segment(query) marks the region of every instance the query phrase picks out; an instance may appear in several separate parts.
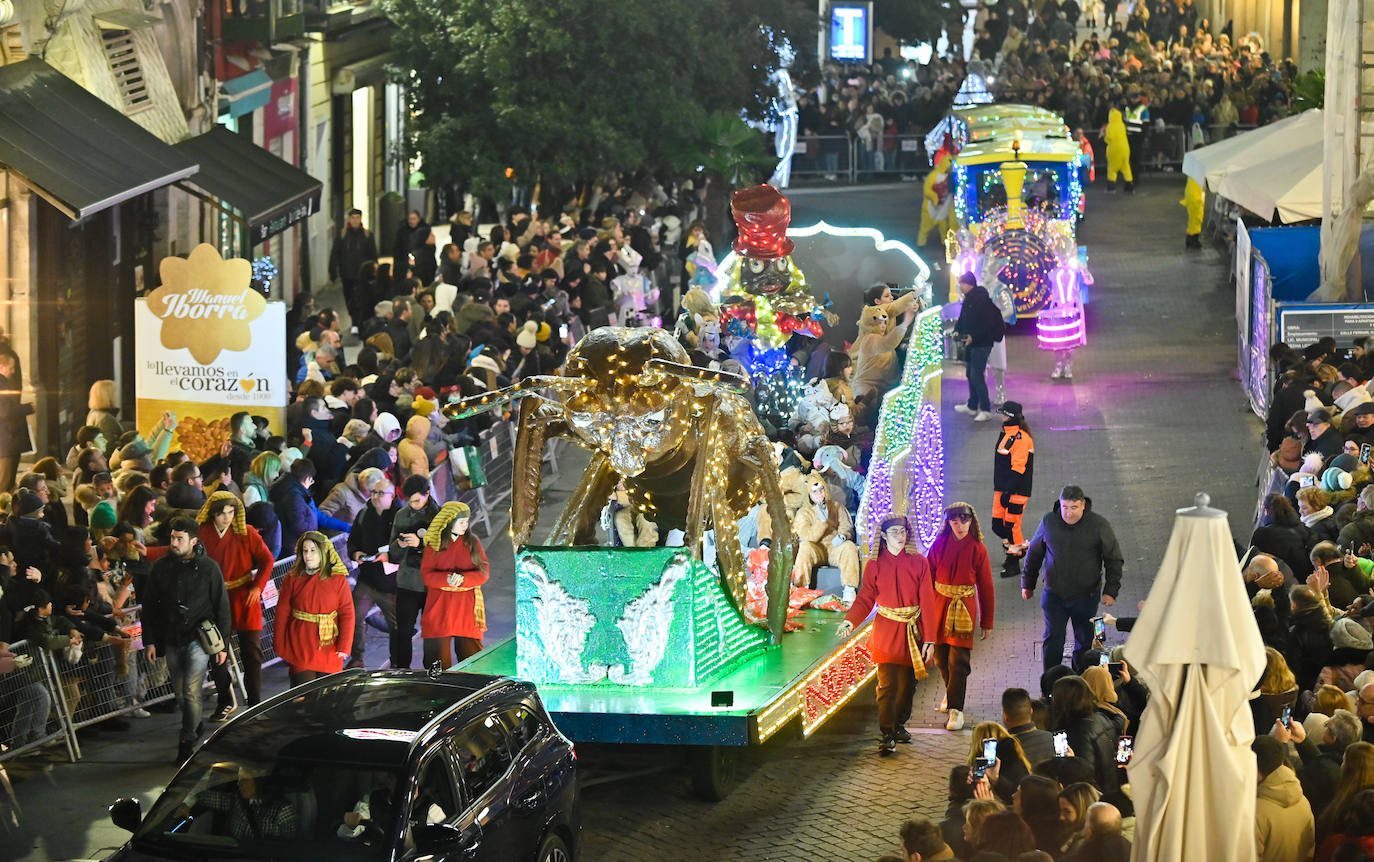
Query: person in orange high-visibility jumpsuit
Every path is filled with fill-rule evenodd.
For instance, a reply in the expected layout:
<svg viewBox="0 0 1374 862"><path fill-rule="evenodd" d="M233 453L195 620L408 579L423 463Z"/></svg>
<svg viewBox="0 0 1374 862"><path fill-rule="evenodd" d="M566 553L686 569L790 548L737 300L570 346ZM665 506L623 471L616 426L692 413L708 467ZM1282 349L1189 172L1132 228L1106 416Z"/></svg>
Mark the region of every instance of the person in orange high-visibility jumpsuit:
<svg viewBox="0 0 1374 862"><path fill-rule="evenodd" d="M1022 532L1022 518L1032 490L1034 446L1029 427L1023 415L1022 405L1014 401L1005 401L1000 410L1006 417L995 449L994 480L994 502L992 512L992 530L1002 541L1005 557L1000 574L1003 578L1019 577L1021 570L1021 558L1028 544Z"/></svg>

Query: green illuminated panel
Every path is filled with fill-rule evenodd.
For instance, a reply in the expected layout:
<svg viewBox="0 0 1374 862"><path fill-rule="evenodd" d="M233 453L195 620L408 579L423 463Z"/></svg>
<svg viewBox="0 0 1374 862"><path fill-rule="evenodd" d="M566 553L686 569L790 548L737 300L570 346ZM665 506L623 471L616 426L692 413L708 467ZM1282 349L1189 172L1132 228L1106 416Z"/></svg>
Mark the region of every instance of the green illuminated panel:
<svg viewBox="0 0 1374 862"><path fill-rule="evenodd" d="M671 690L697 688L768 646L767 632L747 624L726 597L716 573L680 548L567 548L529 547L521 550L516 563L516 618L517 674L541 685L560 684L612 688Z"/></svg>

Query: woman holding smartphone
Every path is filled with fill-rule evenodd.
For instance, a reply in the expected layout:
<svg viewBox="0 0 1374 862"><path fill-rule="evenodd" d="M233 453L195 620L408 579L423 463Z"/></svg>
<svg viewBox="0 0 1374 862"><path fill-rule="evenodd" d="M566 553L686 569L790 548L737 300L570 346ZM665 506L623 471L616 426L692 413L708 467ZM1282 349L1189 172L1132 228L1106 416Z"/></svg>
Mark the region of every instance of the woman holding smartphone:
<svg viewBox="0 0 1374 862"><path fill-rule="evenodd" d="M975 626L981 629L981 639L986 639L993 628L995 597L989 558L975 511L969 503L957 502L946 508L944 526L927 554L933 572L927 592L921 603L927 614L927 631L934 643L933 656L947 690L939 710L948 711L947 730L956 731L964 727L963 713Z"/></svg>

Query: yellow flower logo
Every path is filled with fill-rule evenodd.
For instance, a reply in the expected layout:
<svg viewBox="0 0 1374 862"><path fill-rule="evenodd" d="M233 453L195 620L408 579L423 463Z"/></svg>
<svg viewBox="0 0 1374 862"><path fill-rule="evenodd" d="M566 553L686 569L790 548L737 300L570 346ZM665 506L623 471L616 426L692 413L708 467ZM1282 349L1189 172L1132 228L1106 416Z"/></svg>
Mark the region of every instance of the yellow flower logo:
<svg viewBox="0 0 1374 862"><path fill-rule="evenodd" d="M161 321L161 344L168 349L186 348L201 365L211 364L223 350L244 351L251 346L251 322L263 314L267 304L263 295L251 287L252 269L249 261L242 259L224 260L213 246L201 243L186 258L166 257L160 263L162 285L147 296L148 307Z"/></svg>

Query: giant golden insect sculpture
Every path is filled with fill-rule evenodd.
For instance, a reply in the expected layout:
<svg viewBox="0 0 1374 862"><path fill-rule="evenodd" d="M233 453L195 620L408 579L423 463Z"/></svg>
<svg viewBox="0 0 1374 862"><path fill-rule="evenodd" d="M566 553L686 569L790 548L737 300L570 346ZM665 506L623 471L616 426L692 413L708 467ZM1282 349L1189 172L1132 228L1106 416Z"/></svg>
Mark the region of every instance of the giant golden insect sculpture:
<svg viewBox="0 0 1374 862"><path fill-rule="evenodd" d="M661 536L676 528L685 532L684 546L700 560L705 532L713 529L718 571L739 612L746 615L746 561L739 545L737 523L761 500L768 504L760 517L771 517L773 541L767 581L768 627L775 643L780 640L785 624L794 547L773 453L749 402L742 395L748 384L737 376L692 366L684 348L665 330L649 328L603 327L591 332L570 351L561 376L536 376L498 391L465 399L444 408L451 418L464 418L521 399L512 481L511 538L517 548L527 544L538 518L541 490L541 465L546 440L567 438L591 451L591 460L545 544L570 546L594 544L599 512L621 481L635 506L658 524Z"/></svg>

